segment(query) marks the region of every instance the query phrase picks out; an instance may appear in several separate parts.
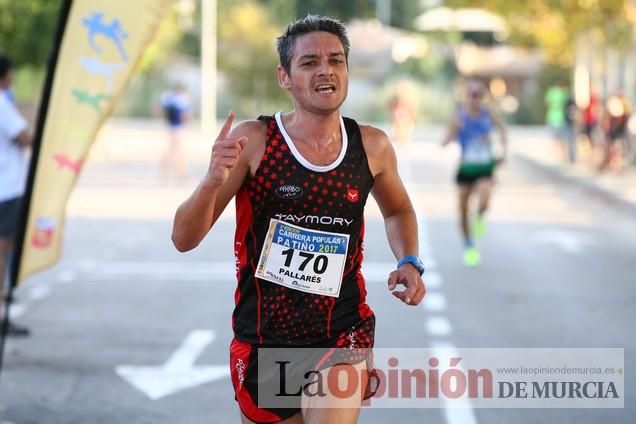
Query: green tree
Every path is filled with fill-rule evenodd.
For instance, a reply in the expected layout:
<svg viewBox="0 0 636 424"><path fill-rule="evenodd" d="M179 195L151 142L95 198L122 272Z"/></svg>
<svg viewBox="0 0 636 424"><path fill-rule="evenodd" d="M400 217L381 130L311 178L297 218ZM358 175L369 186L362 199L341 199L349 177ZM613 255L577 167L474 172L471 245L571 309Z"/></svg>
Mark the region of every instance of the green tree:
<svg viewBox="0 0 636 424"><path fill-rule="evenodd" d="M391 26L392 26L409 30L414 30L414 21L417 16L423 12L420 0L393 0L391 3Z"/></svg>
<svg viewBox="0 0 636 424"><path fill-rule="evenodd" d="M295 10L295 15L291 18L300 18L310 14L316 14L325 15L337 18L345 22L355 19L367 19L376 17L376 8L378 0L352 0L348 1L332 0L294 0L287 2L287 10L291 9ZM421 11L420 0L392 0L390 3L391 15L390 24L393 26L406 29L413 29L413 20Z"/></svg>
<svg viewBox="0 0 636 424"><path fill-rule="evenodd" d="M17 67L28 65L36 68L43 67L46 63L51 49L58 18L59 11L62 3L61 1L32 0L0 0L0 48L11 56Z"/></svg>
<svg viewBox="0 0 636 424"><path fill-rule="evenodd" d="M220 0L218 12L218 66L224 76L233 99L220 99L220 109L232 108L242 114L250 116L257 112L279 107L287 102L288 96L277 84L276 72L278 57L275 48L275 41L281 30L266 8L254 1L240 1Z"/></svg>
<svg viewBox="0 0 636 424"><path fill-rule="evenodd" d="M167 53L178 49L180 43L184 37L184 29L179 25L178 18L176 11L172 8L167 14L160 25L154 39L148 46L144 52L138 65L138 71L145 74L154 72L160 68L172 59L172 55Z"/></svg>
<svg viewBox="0 0 636 424"><path fill-rule="evenodd" d="M628 0L530 0L520 1L498 0L445 0L446 5L453 7L479 7L495 12L506 19L511 30L510 43L518 45L540 47L551 64L562 66L571 66L573 62L574 44L577 35L583 32L592 32L606 45L624 49L631 43L635 17L634 4Z"/></svg>
<svg viewBox="0 0 636 424"><path fill-rule="evenodd" d="M367 0L351 0L347 1L333 0L296 0L296 17L300 18L310 14L315 14L324 15L336 18L346 22L354 18L371 18L375 16L375 2Z"/></svg>

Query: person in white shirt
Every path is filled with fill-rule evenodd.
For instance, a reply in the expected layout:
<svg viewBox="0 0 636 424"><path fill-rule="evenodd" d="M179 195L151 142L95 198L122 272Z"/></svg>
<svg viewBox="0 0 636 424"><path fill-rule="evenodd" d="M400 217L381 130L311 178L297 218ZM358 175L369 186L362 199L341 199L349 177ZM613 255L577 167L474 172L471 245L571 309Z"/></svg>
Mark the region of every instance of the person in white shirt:
<svg viewBox="0 0 636 424"><path fill-rule="evenodd" d="M31 145L32 138L27 121L20 113L15 106L9 91L11 85L13 72L13 65L10 59L0 51L0 279L3 283L0 287L0 324L4 318L5 280L10 254L13 248L15 233L20 212L20 206L26 178L26 165L24 150ZM9 322L7 334L11 336L29 336L28 328Z"/></svg>

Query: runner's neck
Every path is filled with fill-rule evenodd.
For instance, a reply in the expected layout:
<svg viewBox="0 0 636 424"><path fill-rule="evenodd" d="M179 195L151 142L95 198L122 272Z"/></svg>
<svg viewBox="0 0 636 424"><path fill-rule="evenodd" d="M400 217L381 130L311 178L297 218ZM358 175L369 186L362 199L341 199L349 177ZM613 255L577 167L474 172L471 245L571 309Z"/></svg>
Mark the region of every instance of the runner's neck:
<svg viewBox="0 0 636 424"><path fill-rule="evenodd" d="M325 116L304 114L297 111L293 111L282 115L283 124L287 132L296 143L301 143L318 152L332 149L341 146L342 142L342 138L339 111Z"/></svg>

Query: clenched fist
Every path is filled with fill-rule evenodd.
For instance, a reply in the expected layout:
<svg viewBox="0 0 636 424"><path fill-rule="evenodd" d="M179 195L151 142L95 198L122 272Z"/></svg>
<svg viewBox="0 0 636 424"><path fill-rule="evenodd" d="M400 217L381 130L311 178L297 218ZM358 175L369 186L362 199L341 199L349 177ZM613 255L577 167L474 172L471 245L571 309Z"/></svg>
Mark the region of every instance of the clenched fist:
<svg viewBox="0 0 636 424"><path fill-rule="evenodd" d="M212 154L210 164L206 178L207 182L216 186L221 186L226 182L232 169L237 165L240 154L247 141L247 137L231 138L229 136L234 118L234 113L230 112L214 143L212 150Z"/></svg>

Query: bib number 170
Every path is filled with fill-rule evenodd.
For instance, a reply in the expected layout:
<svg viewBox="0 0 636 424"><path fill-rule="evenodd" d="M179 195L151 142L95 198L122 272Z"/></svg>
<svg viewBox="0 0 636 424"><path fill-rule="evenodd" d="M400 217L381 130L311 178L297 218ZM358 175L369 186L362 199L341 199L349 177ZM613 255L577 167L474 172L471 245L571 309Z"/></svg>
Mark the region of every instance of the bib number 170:
<svg viewBox="0 0 636 424"><path fill-rule="evenodd" d="M317 274L323 274L327 270L328 264L328 257L324 255L316 255L312 253L307 252L299 251L297 255L303 259L298 269L302 273L309 264L313 259L313 271ZM284 257L285 255L285 267L290 267L294 256L295 250L290 248L281 252Z"/></svg>

